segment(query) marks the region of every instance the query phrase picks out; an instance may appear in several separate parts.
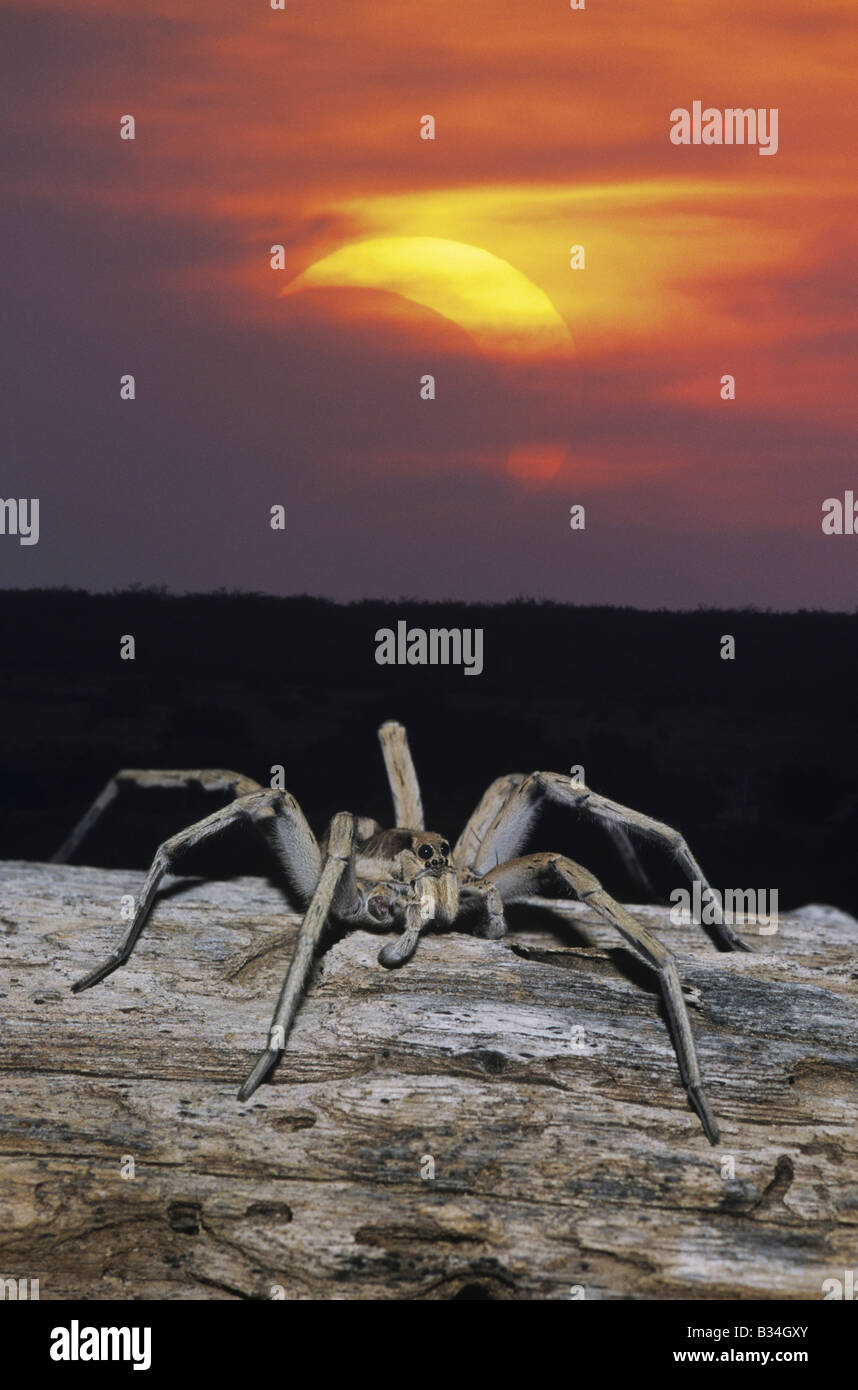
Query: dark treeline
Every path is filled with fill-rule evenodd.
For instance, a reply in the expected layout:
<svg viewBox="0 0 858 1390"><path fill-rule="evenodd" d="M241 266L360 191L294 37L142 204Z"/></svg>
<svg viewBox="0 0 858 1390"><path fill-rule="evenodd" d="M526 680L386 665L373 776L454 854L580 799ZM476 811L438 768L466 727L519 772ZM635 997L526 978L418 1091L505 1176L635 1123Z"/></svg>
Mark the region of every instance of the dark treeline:
<svg viewBox="0 0 858 1390"><path fill-rule="evenodd" d="M858 614L739 611L650 612L523 601L500 605L366 601L344 606L317 599L224 594L178 597L141 589L106 596L65 590L0 593L3 729L0 852L5 857L46 859L111 773L120 767L234 767L267 783L276 763L317 829L339 808L390 818L375 727L387 717L406 722L421 779L429 825L454 837L485 785L501 772L582 765L593 788L681 828L717 886L778 888L783 908L814 899L858 911L855 865L858 824ZM143 868L163 836L214 808L200 793L127 793L78 856L88 863ZM485 670L477 677L454 667L378 666L374 632L401 619L416 627L482 627ZM565 851L593 867L620 896L635 896L601 837L569 815L549 814L537 831L535 846ZM239 833L185 863L189 872L268 871L264 850L248 835ZM649 850L645 861L663 892L677 877ZM736 637L736 660L720 659L722 635ZM120 638L135 638L136 660L120 660Z"/></svg>

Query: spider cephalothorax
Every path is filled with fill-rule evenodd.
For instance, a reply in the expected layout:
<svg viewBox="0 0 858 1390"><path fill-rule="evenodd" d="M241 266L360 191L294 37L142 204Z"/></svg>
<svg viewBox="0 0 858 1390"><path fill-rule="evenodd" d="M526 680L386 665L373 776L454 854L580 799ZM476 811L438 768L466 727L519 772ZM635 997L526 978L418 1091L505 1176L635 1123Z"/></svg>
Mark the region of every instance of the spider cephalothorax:
<svg viewBox="0 0 858 1390"><path fill-rule="evenodd" d="M459 912L459 878L450 861L451 847L441 835L429 831L399 828L374 834L355 845L353 885L346 876L340 891L340 902L334 904L334 914L342 913L352 925L398 926L402 934L397 942L387 944L379 953L380 962L388 966L402 964L412 953L422 926L430 924L453 925Z"/></svg>
<svg viewBox="0 0 858 1390"><path fill-rule="evenodd" d="M682 836L667 826L598 795L579 781L554 772L511 773L492 782L453 847L441 834L425 830L419 787L403 726L390 721L379 732L394 804L396 828L384 830L370 818L339 812L318 842L295 799L288 792L265 788L241 774L216 770L151 771L124 770L111 779L54 859L65 862L117 792L120 781L145 786L178 786L196 782L207 789L232 792L233 802L159 845L121 948L72 988L77 992L98 982L130 958L165 872L183 851L245 818L267 839L305 911L297 943L273 1016L266 1047L238 1093L246 1101L277 1062L284 1049L326 923L397 931L397 937L380 948L379 961L387 967L402 965L413 954L422 931L431 925L460 927L489 938L500 938L506 930L504 905L538 896L577 897L613 926L657 973L685 1089L711 1143L719 1141L718 1127L703 1090L690 1023L675 963L668 949L605 891L593 874L562 853L521 854L541 806L548 801L581 810L605 827L630 870L642 874L628 834L636 834L669 849L687 876L699 884L722 942L733 949L749 949L725 922L720 906Z"/></svg>

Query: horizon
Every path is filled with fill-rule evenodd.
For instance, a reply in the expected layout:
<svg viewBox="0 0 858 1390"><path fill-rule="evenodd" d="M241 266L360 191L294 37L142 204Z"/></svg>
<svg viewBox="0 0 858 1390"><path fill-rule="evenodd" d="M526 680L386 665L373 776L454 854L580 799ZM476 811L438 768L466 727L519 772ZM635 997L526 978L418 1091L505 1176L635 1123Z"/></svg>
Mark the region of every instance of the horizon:
<svg viewBox="0 0 858 1390"><path fill-rule="evenodd" d="M519 606L538 606L582 610L604 610L648 615L667 614L677 616L703 614L740 613L777 617L816 615L831 617L852 617L858 615L858 599L852 609L803 606L791 609L782 609L749 603L729 607L702 603L686 608L667 605L646 608L628 603L589 603L525 594L499 600L445 596L434 598L421 598L412 596L366 595L359 598L347 599L306 592L279 594L260 590L219 588L200 590L173 590L158 584L145 585L132 582L121 588L91 590L69 585L0 587L0 596L27 594L80 596L86 598L149 597L172 600L260 599L281 602L313 602L343 608L371 605L393 606L403 604L419 607L449 607L500 608Z"/></svg>

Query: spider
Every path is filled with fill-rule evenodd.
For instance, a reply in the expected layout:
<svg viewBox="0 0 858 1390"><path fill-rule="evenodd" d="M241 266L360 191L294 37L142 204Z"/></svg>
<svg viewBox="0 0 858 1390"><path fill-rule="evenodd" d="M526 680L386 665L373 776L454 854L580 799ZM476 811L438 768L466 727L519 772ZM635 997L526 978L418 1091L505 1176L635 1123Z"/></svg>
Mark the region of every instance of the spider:
<svg viewBox="0 0 858 1390"><path fill-rule="evenodd" d="M723 919L720 905L683 837L670 827L602 796L568 776L552 772L514 773L497 778L487 789L453 848L442 835L425 830L419 785L403 725L390 720L378 730L394 808L396 828L385 830L373 819L338 812L318 843L297 801L286 791L267 789L242 774L221 770L122 770L112 777L52 860L65 863L118 792L121 782L146 787L200 786L206 790L232 792L232 802L163 842L157 849L123 943L108 959L71 987L77 993L96 984L130 959L165 873L185 851L241 820L249 820L268 842L304 912L295 950L273 1015L266 1046L238 1092L238 1100L247 1101L282 1056L325 925L330 921L346 928L393 928L399 934L377 954L383 967L401 967L415 951L421 932L431 925L464 926L478 936L497 940L507 931L503 906L536 896L571 896L586 903L630 944L657 973L684 1088L711 1145L719 1141L719 1129L703 1087L690 1022L672 952L611 897L588 870L561 853L520 854L543 804L551 802L582 811L607 830L628 867L643 877L629 832L668 847L692 882L697 879L713 908L715 930L729 949L751 950Z"/></svg>

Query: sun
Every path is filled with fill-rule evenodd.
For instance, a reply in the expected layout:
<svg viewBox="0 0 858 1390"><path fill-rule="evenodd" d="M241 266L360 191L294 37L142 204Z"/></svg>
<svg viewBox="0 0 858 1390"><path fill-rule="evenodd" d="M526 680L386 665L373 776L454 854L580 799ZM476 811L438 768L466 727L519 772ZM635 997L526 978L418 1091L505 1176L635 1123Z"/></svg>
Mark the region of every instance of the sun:
<svg viewBox="0 0 858 1390"><path fill-rule="evenodd" d="M570 330L545 293L511 264L489 252L466 243L434 237L382 237L351 243L312 264L281 292L285 297L307 289L330 287L373 289L390 291L430 309L459 325L488 356L523 357L568 355L574 350Z"/></svg>

